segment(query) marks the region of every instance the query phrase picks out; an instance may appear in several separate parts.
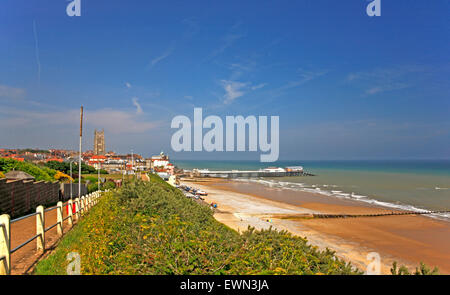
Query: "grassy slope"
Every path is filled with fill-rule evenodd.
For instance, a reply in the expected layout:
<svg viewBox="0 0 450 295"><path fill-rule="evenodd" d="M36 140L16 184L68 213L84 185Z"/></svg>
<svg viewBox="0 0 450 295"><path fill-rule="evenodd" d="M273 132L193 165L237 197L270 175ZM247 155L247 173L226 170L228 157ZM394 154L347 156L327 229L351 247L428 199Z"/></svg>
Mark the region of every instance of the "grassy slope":
<svg viewBox="0 0 450 295"><path fill-rule="evenodd" d="M54 253L37 265L35 274L65 274L67 265L66 255L71 252L78 252L81 257L82 274L354 274L350 266L336 258L331 251L320 252L314 247L308 245L305 239L294 237L286 232L278 232L273 230L259 231L249 230L241 235L215 220L209 208L198 204L186 198L178 191L156 177L151 177L151 182L144 183L140 181L129 183L118 192L110 193L103 198L72 231L65 236Z"/></svg>

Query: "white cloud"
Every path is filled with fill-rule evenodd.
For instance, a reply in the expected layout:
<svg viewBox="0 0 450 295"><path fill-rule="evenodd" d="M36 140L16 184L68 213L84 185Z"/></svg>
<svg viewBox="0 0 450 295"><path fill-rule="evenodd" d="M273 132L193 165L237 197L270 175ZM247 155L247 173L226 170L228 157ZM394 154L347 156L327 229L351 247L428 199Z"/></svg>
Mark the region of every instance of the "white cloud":
<svg viewBox="0 0 450 295"><path fill-rule="evenodd" d="M387 83L385 84L380 86L376 86L368 89L366 90L366 94L371 95L388 91L398 90L406 88L410 87L409 86L409 85L405 83Z"/></svg>
<svg viewBox="0 0 450 295"><path fill-rule="evenodd" d="M302 69L298 69L299 74L296 75L300 76L295 79L297 80L293 80L284 84L277 88L270 91L269 94L272 100L285 95L286 91L303 85L311 81L319 78L323 76L328 73L328 70L319 70L309 71Z"/></svg>
<svg viewBox="0 0 450 295"><path fill-rule="evenodd" d="M252 90L255 90L260 89L266 86L268 84L266 83L262 83L251 87Z"/></svg>
<svg viewBox="0 0 450 295"><path fill-rule="evenodd" d="M320 77L324 75L328 72L327 70L313 71L308 71L301 69L299 69L300 73L300 79L293 81L290 82L281 87L280 86L280 90L285 90L297 87L315 79Z"/></svg>
<svg viewBox="0 0 450 295"><path fill-rule="evenodd" d="M172 54L174 47L172 46L167 49L159 56L155 58L151 61L151 67L152 67Z"/></svg>
<svg viewBox="0 0 450 295"><path fill-rule="evenodd" d="M253 85L253 87L251 82L243 82L228 80L221 80L221 84L223 88L225 91L224 100L224 104L230 104L236 99L240 97L249 92L265 87L268 84L264 83L263 83L255 85Z"/></svg>
<svg viewBox="0 0 450 295"><path fill-rule="evenodd" d="M143 133L154 128L158 126L158 123L149 121L139 120L134 112L129 112L120 110L108 109L103 109L94 111L90 112L87 112L86 117L87 124L91 126L99 128L103 128L109 132L113 134L132 133Z"/></svg>
<svg viewBox="0 0 450 295"><path fill-rule="evenodd" d="M25 94L25 90L20 88L16 88L5 85L0 85L0 97L17 99L19 98L23 98Z"/></svg>
<svg viewBox="0 0 450 295"><path fill-rule="evenodd" d="M139 98L136 97L132 98L133 105L136 107L136 114L139 115L143 113L143 110L141 106L138 101L138 99Z"/></svg>
<svg viewBox="0 0 450 295"><path fill-rule="evenodd" d="M58 128L66 130L77 130L79 122L79 109L75 109L63 111L33 111L11 108L2 108L0 111L0 125L10 129L23 131L35 129L44 130L51 128L56 128L55 121L57 124ZM108 133L115 134L143 133L159 126L159 122L146 120L141 116L136 116L136 112L129 110L120 110L107 108L96 110L90 110L85 108L84 119L84 126L92 128L104 128Z"/></svg>
<svg viewBox="0 0 450 295"><path fill-rule="evenodd" d="M245 36L241 34L235 34L231 33L224 36L224 38L222 40L222 45L211 53L209 57L210 58L216 57L217 56L224 52L227 48L231 47L235 42Z"/></svg>
<svg viewBox="0 0 450 295"><path fill-rule="evenodd" d="M247 86L247 83L244 83L235 81L221 80L222 85L226 93L225 93L224 97L225 99L223 103L228 104L234 101L235 99L240 97L244 95L246 93L242 90Z"/></svg>
<svg viewBox="0 0 450 295"><path fill-rule="evenodd" d="M407 66L399 66L388 68L379 68L368 71L366 71L351 73L347 76L347 80L352 81L357 80L380 79L395 79L400 78L409 73L422 72L426 70L424 67L412 65Z"/></svg>
<svg viewBox="0 0 450 295"><path fill-rule="evenodd" d="M131 83L127 82L125 82L125 86L130 89L132 87Z"/></svg>
<svg viewBox="0 0 450 295"><path fill-rule="evenodd" d="M221 39L220 43L221 43L219 47L212 51L211 54L206 57L206 60L209 60L221 54L225 51L230 47L233 46L236 41L246 36L245 35L237 31L241 25L240 21L238 22L230 28L230 29Z"/></svg>
<svg viewBox="0 0 450 295"><path fill-rule="evenodd" d="M411 79L416 78L412 74L418 73L426 71L426 68L420 66L410 65L408 66L398 66L390 68L380 68L369 71L350 73L347 77L347 81L362 83L366 90L364 91L366 95L373 95L389 91L404 89L412 86ZM404 81L409 81L408 84Z"/></svg>

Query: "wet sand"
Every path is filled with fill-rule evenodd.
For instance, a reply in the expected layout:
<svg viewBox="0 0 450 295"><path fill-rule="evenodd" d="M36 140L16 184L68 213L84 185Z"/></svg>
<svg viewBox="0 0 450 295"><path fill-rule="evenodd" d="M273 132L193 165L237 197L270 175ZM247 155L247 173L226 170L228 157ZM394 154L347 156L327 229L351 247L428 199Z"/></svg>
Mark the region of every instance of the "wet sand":
<svg viewBox="0 0 450 295"><path fill-rule="evenodd" d="M212 180L192 183L192 185L208 192L207 202L217 202L220 211L214 215L218 220L237 230L245 230L250 225L259 228L266 228L271 225L276 228L288 230L294 234L308 238L311 244L316 245L323 249L327 247L336 251L337 255L364 271L368 263L367 254L371 252L379 252L381 259L381 272L388 275L393 261L403 264L412 270L421 262L425 262L429 266L438 266L441 274L450 274L450 223L423 216L410 215L404 216L367 217L338 219L317 219L307 218L311 213L350 214L364 214L387 213L393 210L349 200L344 200L313 193L272 188L258 184L233 181Z"/></svg>

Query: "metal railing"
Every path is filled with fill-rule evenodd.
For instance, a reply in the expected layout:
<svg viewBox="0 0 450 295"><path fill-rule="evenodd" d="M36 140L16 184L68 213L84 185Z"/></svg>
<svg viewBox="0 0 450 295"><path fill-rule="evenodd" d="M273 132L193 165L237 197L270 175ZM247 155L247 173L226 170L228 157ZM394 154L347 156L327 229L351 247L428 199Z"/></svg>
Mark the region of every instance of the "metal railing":
<svg viewBox="0 0 450 295"><path fill-rule="evenodd" d="M67 203L58 202L57 205L46 209L42 206L37 207L36 212L11 220L8 214L0 215L0 275L7 275L11 273L11 254L17 251L33 241L37 240L36 248L38 252L45 252L45 233L54 228L57 227L57 233L59 237L63 237L63 229L64 221L68 220L70 228L73 226L74 220L78 221L81 217L83 215L98 202L101 195L100 191L92 193L73 200L69 200ZM11 250L11 224L33 217L36 216L36 234ZM49 212L57 209L57 222L45 228L45 213ZM68 207L67 216L63 219L63 208L65 208ZM75 205L75 210L73 210L73 205Z"/></svg>

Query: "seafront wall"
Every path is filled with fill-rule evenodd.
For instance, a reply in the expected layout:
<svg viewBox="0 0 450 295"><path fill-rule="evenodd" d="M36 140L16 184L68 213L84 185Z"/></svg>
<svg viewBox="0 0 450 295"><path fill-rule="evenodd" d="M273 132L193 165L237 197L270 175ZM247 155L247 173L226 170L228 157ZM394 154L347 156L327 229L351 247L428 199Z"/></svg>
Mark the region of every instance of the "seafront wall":
<svg viewBox="0 0 450 295"><path fill-rule="evenodd" d="M61 200L70 198L70 184L68 184L65 197L61 192L65 189L60 189L60 184L57 182L47 182L41 181L35 182L31 180L21 180L9 181L5 179L0 179L0 214L9 214L11 218L18 217L36 209L37 205L46 205L55 203ZM77 197L78 185L74 185L73 195ZM86 194L86 188L84 184L82 186L82 192Z"/></svg>

